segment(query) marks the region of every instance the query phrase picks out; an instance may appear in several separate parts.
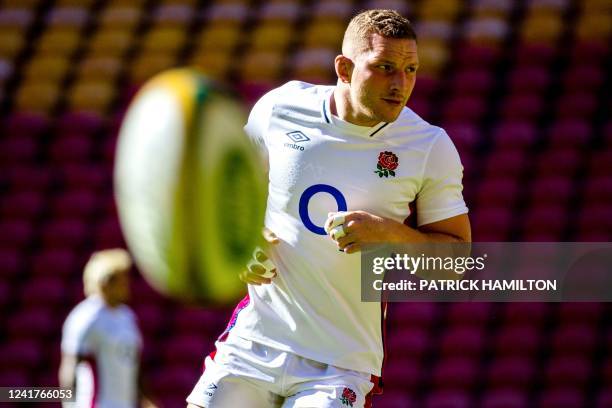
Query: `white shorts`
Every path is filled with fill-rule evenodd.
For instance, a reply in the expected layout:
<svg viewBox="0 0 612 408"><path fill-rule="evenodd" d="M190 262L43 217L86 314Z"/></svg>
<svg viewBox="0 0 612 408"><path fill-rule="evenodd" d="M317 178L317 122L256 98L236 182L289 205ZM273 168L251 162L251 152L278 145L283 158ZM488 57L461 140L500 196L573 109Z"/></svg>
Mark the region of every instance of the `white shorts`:
<svg viewBox="0 0 612 408"><path fill-rule="evenodd" d="M340 368L311 360L254 342L230 335L227 342L217 342L217 351L206 358L204 372L188 397L186 402L205 408L268 408L272 407L293 408L325 408L370 407L371 395L374 385L369 374Z"/></svg>

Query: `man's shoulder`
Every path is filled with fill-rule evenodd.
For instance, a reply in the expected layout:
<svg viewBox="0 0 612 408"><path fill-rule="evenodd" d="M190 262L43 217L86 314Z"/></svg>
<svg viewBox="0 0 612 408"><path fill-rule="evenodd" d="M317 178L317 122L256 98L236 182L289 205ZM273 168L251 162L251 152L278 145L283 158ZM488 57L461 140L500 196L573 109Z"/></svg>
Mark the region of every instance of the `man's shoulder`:
<svg viewBox="0 0 612 408"><path fill-rule="evenodd" d="M297 80L293 80L288 82L287 82L276 89L281 93L292 93L313 94L317 94L325 91L331 88L331 86L323 85L319 85Z"/></svg>
<svg viewBox="0 0 612 408"><path fill-rule="evenodd" d="M118 306L118 311L126 318L131 321L135 322L139 321L136 314L132 308L126 304L121 304L123 305Z"/></svg>
<svg viewBox="0 0 612 408"><path fill-rule="evenodd" d="M425 129L439 132L440 128L430 123L424 119L410 108L406 106L402 110L398 118L394 123L400 126L412 126L421 129Z"/></svg>
<svg viewBox="0 0 612 408"><path fill-rule="evenodd" d="M66 320L66 323L91 324L99 317L104 308L104 302L93 295L85 299L75 306L69 314Z"/></svg>
<svg viewBox="0 0 612 408"><path fill-rule="evenodd" d="M414 132L419 134L426 135L433 139L437 138L440 134L445 133L441 127L433 125L418 115L418 114L408 107L404 107L395 122L393 122L389 128L402 133L407 132Z"/></svg>
<svg viewBox="0 0 612 408"><path fill-rule="evenodd" d="M332 86L318 85L302 81L293 80L271 90L262 97L262 99L268 99L272 104L285 103L296 103L303 102L311 97L318 99L328 91Z"/></svg>

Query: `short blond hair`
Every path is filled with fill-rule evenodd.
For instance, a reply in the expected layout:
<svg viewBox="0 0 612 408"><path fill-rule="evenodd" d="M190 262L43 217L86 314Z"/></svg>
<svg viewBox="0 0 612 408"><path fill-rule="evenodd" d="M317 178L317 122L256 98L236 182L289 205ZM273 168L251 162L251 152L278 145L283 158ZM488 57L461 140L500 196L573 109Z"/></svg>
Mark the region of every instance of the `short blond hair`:
<svg viewBox="0 0 612 408"><path fill-rule="evenodd" d="M83 277L84 289L86 296L99 292L100 287L104 281L115 274L129 271L132 265L132 260L130 254L124 249L118 248L94 252L90 257L84 269Z"/></svg>
<svg viewBox="0 0 612 408"><path fill-rule="evenodd" d="M361 12L352 18L348 25L344 35L342 46L342 53L345 55L350 55L352 50L356 50L361 51L368 48L371 34L376 33L387 38L412 39L416 41L417 37L413 27L409 20L395 10L381 9L374 9Z"/></svg>

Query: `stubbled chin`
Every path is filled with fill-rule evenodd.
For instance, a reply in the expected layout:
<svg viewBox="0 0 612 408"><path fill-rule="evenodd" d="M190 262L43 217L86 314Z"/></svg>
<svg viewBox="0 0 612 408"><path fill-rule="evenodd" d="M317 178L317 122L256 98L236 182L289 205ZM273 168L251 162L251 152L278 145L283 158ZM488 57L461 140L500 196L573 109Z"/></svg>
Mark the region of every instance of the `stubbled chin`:
<svg viewBox="0 0 612 408"><path fill-rule="evenodd" d="M397 109L393 110L389 110L383 115L382 120L383 121L388 123L390 122L394 122L399 116L402 110L402 107L398 107Z"/></svg>

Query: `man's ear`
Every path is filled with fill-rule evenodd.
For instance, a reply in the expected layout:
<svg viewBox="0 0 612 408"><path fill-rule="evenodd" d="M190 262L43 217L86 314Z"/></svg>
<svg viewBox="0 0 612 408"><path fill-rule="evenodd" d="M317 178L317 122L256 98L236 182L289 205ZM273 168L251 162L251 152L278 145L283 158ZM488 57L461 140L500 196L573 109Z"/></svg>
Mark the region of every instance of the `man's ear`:
<svg viewBox="0 0 612 408"><path fill-rule="evenodd" d="M353 64L352 60L347 57L343 55L338 55L335 59L335 67L336 73L341 82L346 83L350 83L353 69Z"/></svg>

